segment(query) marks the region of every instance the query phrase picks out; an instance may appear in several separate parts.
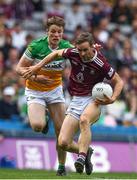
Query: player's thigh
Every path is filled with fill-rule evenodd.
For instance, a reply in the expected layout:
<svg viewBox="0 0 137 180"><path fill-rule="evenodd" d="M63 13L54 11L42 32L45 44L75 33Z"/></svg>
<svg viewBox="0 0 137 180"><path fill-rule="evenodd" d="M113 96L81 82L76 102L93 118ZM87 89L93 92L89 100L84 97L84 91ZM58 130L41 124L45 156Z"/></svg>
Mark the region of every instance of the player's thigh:
<svg viewBox="0 0 137 180"><path fill-rule="evenodd" d="M79 128L79 120L78 120L74 117L73 116L68 114L65 118L63 123L61 129L60 133L59 138L61 138L61 140L67 142L67 143L71 143L73 139L73 138L78 130Z"/></svg>
<svg viewBox="0 0 137 180"><path fill-rule="evenodd" d="M39 123L40 124L43 126L45 125L45 119L46 111L45 113L46 109L45 111L45 106L41 104L35 102L33 103L28 104L28 113L30 124L35 125Z"/></svg>
<svg viewBox="0 0 137 180"><path fill-rule="evenodd" d="M90 124L92 124L97 121L100 115L101 111L101 110L100 106L96 104L93 102L91 103L89 103L83 112L80 118L83 119L84 119L88 120Z"/></svg>
<svg viewBox="0 0 137 180"><path fill-rule="evenodd" d="M46 104L44 94L44 92L41 92L29 89L26 89L25 92L25 94L27 98L28 112L29 120L31 124L32 125L36 125L34 126L38 125L39 122L40 125L44 125L45 123Z"/></svg>
<svg viewBox="0 0 137 180"><path fill-rule="evenodd" d="M59 134L59 132L60 130L65 117L65 112L66 110L65 103L61 102L58 103L48 104L48 109L50 113L50 115L53 121L55 128L55 130L57 130Z"/></svg>

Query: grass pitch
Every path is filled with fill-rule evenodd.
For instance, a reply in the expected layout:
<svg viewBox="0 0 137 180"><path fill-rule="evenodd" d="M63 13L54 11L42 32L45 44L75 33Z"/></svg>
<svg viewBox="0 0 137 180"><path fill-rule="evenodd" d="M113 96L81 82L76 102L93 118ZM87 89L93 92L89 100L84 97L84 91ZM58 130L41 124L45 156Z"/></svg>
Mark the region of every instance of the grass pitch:
<svg viewBox="0 0 137 180"><path fill-rule="evenodd" d="M102 179L137 179L137 174L135 173L93 173L89 176L84 173L80 175L80 174L73 172L69 172L67 176L65 177L56 176L56 172L55 171L37 170L30 170L32 169L27 170L11 169L5 169L1 168L0 171L0 179L99 179L97 180Z"/></svg>

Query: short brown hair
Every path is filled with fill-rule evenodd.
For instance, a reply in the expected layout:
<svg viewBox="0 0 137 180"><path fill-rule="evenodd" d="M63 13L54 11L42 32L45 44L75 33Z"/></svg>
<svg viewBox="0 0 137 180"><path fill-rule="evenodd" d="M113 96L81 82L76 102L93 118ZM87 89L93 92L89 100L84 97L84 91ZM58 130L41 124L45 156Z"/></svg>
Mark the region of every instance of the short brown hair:
<svg viewBox="0 0 137 180"><path fill-rule="evenodd" d="M60 26L64 28L65 27L65 23L64 19L58 16L53 16L47 20L47 25L46 26L48 30L51 25L55 25Z"/></svg>
<svg viewBox="0 0 137 180"><path fill-rule="evenodd" d="M76 39L75 44L80 44L84 42L89 42L90 45L93 45L94 44L94 40L92 34L91 34L88 32L84 32L80 34Z"/></svg>

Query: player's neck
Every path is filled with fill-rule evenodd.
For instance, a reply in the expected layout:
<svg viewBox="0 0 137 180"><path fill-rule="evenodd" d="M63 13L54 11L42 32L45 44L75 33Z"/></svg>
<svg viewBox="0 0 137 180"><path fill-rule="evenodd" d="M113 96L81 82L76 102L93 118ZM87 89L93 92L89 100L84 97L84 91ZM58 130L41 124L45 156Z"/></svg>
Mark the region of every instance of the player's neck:
<svg viewBox="0 0 137 180"><path fill-rule="evenodd" d="M49 48L53 50L57 49L58 47L58 45L53 44L49 44Z"/></svg>
<svg viewBox="0 0 137 180"><path fill-rule="evenodd" d="M56 50L58 48L58 44L55 44L51 43L48 39L48 45L51 50Z"/></svg>

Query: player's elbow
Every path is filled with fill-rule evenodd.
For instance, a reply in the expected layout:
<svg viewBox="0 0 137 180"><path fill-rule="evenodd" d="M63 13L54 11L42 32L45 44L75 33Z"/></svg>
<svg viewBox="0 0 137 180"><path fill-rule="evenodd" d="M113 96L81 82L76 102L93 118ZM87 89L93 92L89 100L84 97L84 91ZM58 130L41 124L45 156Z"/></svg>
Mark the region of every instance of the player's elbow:
<svg viewBox="0 0 137 180"><path fill-rule="evenodd" d="M121 85L121 89L123 89L124 85L124 81L121 79L120 83Z"/></svg>
<svg viewBox="0 0 137 180"><path fill-rule="evenodd" d="M120 90L121 92L124 86L124 81L119 77L118 81L117 82L118 86Z"/></svg>
<svg viewBox="0 0 137 180"><path fill-rule="evenodd" d="M120 89L122 90L124 86L124 84L123 80L119 75L118 73L115 73L114 78L113 76L112 82L113 82L115 86L116 84L119 88Z"/></svg>
<svg viewBox="0 0 137 180"><path fill-rule="evenodd" d="M20 69L18 65L17 65L15 69L15 71L18 72L16 73L20 75Z"/></svg>

